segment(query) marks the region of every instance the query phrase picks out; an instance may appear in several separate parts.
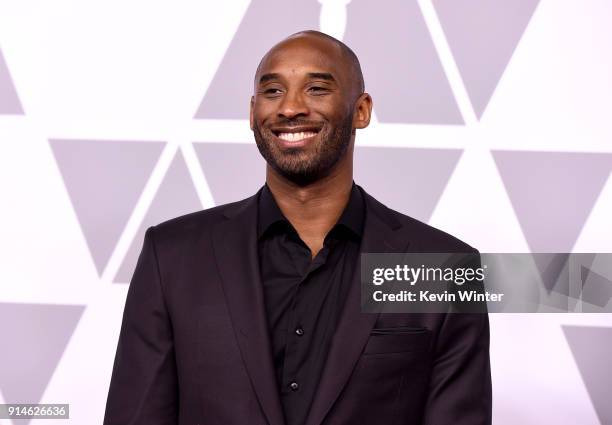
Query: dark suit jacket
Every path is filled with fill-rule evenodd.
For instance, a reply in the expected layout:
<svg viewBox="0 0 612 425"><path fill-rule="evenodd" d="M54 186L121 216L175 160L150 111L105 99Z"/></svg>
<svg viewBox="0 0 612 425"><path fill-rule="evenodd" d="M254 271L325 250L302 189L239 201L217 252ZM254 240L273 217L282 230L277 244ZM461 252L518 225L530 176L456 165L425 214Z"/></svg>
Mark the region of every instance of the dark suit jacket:
<svg viewBox="0 0 612 425"><path fill-rule="evenodd" d="M148 228L127 297L106 407L104 425L153 425L170 424L193 425L282 425L283 417L274 371L259 272L256 240L257 194L247 199L182 216ZM364 314L360 312L360 274L357 270L338 326L306 425L375 424L479 425L491 423L491 388L489 354L489 325L487 314ZM445 233L386 207L360 188L366 201L366 217L361 252L475 252L470 246Z"/></svg>

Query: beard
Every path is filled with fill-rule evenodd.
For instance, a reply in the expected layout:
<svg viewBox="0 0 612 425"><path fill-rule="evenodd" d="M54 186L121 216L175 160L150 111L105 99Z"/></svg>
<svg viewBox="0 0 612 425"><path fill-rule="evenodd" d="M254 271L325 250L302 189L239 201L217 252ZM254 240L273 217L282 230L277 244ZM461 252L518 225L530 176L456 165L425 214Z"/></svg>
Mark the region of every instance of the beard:
<svg viewBox="0 0 612 425"><path fill-rule="evenodd" d="M259 151L270 167L283 177L299 186L305 186L329 175L337 163L346 153L350 144L353 131L352 127L353 113L349 113L337 127L331 127L328 121L315 136L314 145L307 149L298 147L281 150L276 142L274 133L266 127L262 128L255 122L253 129L255 140ZM309 121L299 120L284 120L274 123L275 125L292 126L319 124Z"/></svg>

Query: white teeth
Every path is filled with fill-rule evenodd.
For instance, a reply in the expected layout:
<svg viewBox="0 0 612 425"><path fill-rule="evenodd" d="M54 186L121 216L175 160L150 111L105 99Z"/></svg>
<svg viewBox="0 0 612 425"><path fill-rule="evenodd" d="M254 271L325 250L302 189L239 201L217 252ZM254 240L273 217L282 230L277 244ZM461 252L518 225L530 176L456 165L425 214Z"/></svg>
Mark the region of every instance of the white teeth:
<svg viewBox="0 0 612 425"><path fill-rule="evenodd" d="M280 133L278 136L279 138L284 140L293 142L297 141L314 136L317 133L313 132L300 132L296 133Z"/></svg>

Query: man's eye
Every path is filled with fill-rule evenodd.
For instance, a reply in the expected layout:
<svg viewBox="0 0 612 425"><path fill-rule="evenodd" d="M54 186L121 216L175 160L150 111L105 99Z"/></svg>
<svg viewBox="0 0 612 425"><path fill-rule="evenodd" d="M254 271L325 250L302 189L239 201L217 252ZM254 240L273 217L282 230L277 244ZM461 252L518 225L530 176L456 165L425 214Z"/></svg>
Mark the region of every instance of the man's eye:
<svg viewBox="0 0 612 425"><path fill-rule="evenodd" d="M330 92L329 88L320 86L310 86L307 91L310 95L315 96L324 96L330 93Z"/></svg>
<svg viewBox="0 0 612 425"><path fill-rule="evenodd" d="M277 88L269 88L264 91L264 94L277 94L281 92L281 90Z"/></svg>

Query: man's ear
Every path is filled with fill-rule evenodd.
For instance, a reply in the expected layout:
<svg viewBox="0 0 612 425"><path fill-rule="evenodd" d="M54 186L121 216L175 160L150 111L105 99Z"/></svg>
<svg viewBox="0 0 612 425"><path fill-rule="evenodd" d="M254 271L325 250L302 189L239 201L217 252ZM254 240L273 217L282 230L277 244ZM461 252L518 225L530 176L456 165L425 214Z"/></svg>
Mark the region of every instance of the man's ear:
<svg viewBox="0 0 612 425"><path fill-rule="evenodd" d="M371 117L373 102L371 96L367 93L363 92L359 97L356 102L353 123L354 128L359 129L366 128L369 124Z"/></svg>
<svg viewBox="0 0 612 425"><path fill-rule="evenodd" d="M250 109L249 113L250 125L251 130L255 129L254 128L254 119L253 115L254 101L254 96L251 96L250 103Z"/></svg>

